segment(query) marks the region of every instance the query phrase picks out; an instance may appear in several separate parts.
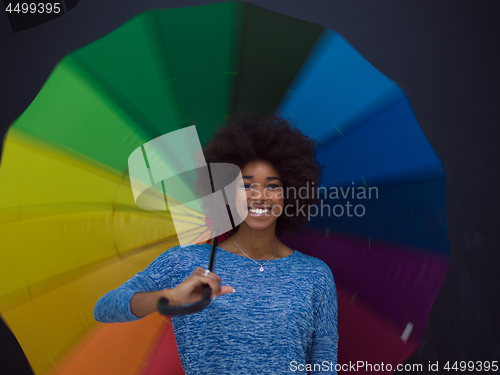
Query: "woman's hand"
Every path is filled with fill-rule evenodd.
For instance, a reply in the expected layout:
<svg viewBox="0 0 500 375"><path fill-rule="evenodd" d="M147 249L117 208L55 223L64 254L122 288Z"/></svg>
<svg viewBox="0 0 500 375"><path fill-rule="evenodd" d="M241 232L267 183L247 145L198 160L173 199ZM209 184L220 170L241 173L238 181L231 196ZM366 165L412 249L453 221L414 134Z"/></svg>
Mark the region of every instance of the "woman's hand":
<svg viewBox="0 0 500 375"><path fill-rule="evenodd" d="M169 305L182 305L192 303L201 300L203 285L208 284L212 291L212 298L235 291L231 286L220 286L220 277L210 271L205 277L206 270L200 267L194 270L192 274L181 283L174 288L170 289L166 289L154 292L139 292L134 294L130 302L130 309L133 314L138 317L143 317L153 312L157 311L157 303L160 298L165 297L169 300Z"/></svg>
<svg viewBox="0 0 500 375"><path fill-rule="evenodd" d="M208 284L212 291L211 297L213 298L229 293L234 292L234 289L230 286L220 286L221 278L213 272L207 272L204 268L199 267L194 270L192 274L181 283L174 288L166 291L166 296L169 301L169 305L183 305L199 301L202 297L203 284Z"/></svg>

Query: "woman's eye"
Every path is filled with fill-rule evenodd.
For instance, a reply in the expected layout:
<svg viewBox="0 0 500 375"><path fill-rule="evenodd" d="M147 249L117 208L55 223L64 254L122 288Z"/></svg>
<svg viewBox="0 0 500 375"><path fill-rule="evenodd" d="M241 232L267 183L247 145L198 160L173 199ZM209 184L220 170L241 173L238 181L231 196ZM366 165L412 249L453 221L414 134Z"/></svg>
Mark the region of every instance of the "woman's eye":
<svg viewBox="0 0 500 375"><path fill-rule="evenodd" d="M266 187L271 190L276 190L282 188L279 185L275 184L271 184Z"/></svg>
<svg viewBox="0 0 500 375"><path fill-rule="evenodd" d="M247 190L252 188L251 184L245 184L243 185L246 190L247 188Z"/></svg>

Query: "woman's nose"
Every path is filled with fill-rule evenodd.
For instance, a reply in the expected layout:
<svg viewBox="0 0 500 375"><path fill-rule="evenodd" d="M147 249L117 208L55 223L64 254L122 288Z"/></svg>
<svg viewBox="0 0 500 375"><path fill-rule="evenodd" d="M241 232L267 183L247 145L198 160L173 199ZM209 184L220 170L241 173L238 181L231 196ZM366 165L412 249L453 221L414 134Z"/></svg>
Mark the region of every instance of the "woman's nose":
<svg viewBox="0 0 500 375"><path fill-rule="evenodd" d="M257 199L263 199L265 198L264 194L264 190L260 184L256 184L252 186L251 195L252 198Z"/></svg>

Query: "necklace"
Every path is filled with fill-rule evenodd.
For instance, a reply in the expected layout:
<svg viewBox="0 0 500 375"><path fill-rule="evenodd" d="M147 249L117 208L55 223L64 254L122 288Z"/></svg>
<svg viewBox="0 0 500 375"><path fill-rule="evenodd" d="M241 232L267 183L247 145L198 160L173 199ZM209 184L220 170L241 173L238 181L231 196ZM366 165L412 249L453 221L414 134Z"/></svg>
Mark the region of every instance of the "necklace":
<svg viewBox="0 0 500 375"><path fill-rule="evenodd" d="M235 244L238 248L244 255L255 263L260 266L259 271L262 272L264 271L264 267L263 266L265 265L279 253L280 247L281 242L279 240L279 243L277 251L269 260L262 264L259 263L253 259L248 256L238 245L233 235L233 240Z"/></svg>

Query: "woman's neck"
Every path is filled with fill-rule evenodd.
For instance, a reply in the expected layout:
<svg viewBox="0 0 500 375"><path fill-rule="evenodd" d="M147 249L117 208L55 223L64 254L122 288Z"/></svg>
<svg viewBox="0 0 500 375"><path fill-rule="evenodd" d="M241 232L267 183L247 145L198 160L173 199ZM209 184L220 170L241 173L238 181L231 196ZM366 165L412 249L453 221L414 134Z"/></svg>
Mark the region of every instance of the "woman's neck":
<svg viewBox="0 0 500 375"><path fill-rule="evenodd" d="M274 226L262 231L254 230L244 225L240 225L237 233L233 236L239 248L245 252L251 259L267 259L276 253L280 242L275 233Z"/></svg>

